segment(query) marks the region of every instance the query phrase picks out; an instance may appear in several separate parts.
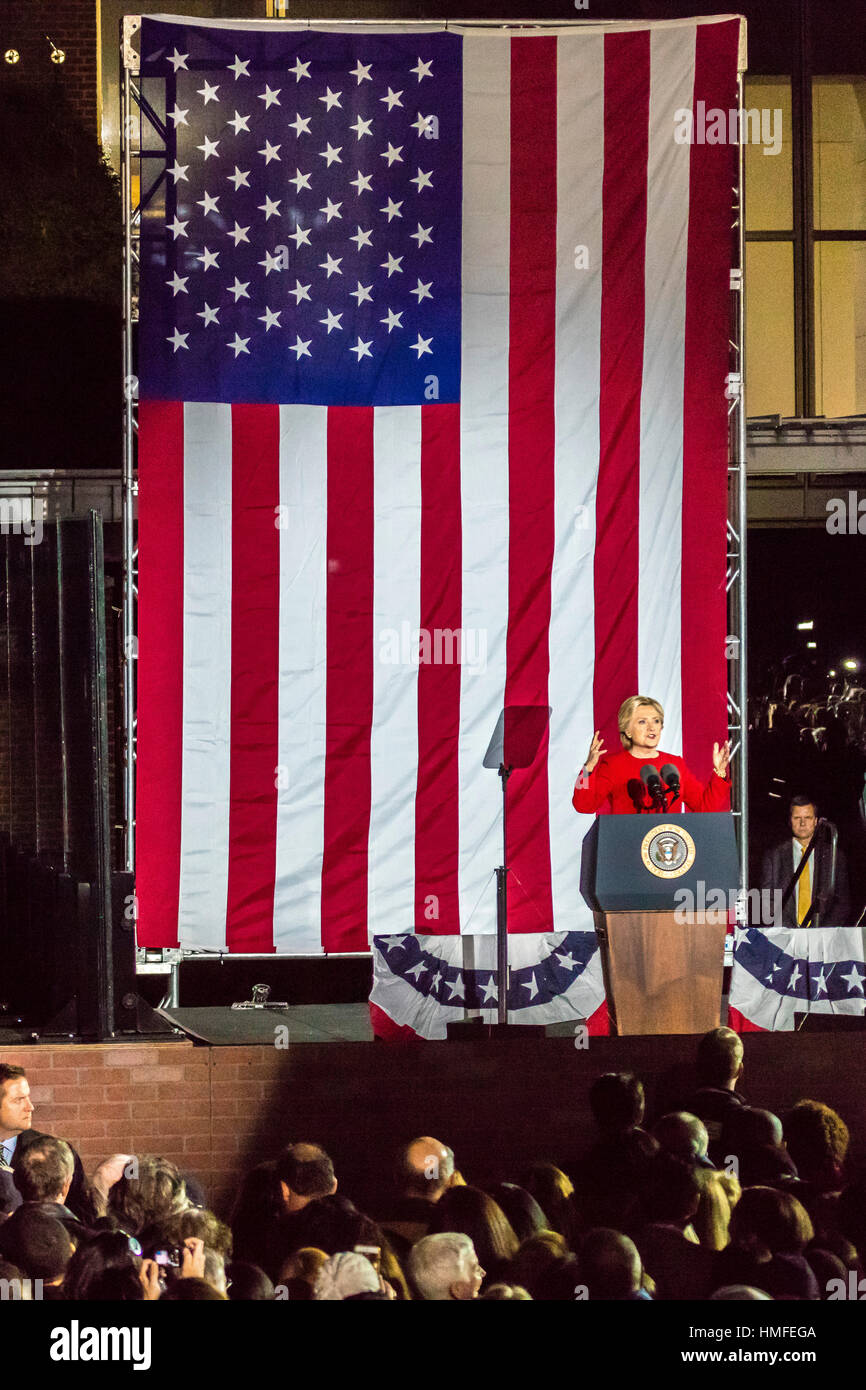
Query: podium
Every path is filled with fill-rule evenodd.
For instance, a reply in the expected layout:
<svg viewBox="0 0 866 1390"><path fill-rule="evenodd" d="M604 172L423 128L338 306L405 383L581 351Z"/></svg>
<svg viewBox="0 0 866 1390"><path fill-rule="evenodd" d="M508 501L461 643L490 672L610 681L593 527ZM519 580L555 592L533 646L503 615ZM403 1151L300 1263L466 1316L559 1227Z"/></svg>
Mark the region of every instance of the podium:
<svg viewBox="0 0 866 1390"><path fill-rule="evenodd" d="M611 1028L619 1035L704 1033L720 1025L727 909L738 886L738 858L732 818L729 812L598 817L582 843L581 894L593 911L600 947Z"/></svg>

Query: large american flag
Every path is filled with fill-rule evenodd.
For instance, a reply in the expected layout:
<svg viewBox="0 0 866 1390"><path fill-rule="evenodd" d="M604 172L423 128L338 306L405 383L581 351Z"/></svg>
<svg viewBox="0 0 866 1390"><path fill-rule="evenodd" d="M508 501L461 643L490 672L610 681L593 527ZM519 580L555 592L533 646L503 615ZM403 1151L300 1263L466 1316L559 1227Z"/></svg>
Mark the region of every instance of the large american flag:
<svg viewBox="0 0 866 1390"><path fill-rule="evenodd" d="M729 281L735 148L676 140L683 109L736 107L742 21L736 18L547 28L210 22L146 17L141 22L141 88L165 118L167 171L142 218L139 348L139 631L137 853L140 945L296 953L365 950L372 934L487 932L495 927L494 867L502 860L500 780L480 764L503 705L552 706L550 730L535 764L509 781L509 929L538 933L592 928L578 889L583 820L571 808L572 785L596 727L615 748L617 706L638 689L664 702L666 745L704 778L726 725L726 538Z"/></svg>

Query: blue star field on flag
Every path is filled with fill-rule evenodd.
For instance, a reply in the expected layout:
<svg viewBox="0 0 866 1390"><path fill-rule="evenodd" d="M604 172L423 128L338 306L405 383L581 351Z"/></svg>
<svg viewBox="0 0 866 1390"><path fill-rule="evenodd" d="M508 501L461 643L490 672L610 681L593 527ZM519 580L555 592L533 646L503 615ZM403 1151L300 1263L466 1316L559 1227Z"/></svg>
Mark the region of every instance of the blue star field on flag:
<svg viewBox="0 0 866 1390"><path fill-rule="evenodd" d="M141 77L145 96L165 83L166 172L142 212L141 265L143 311L139 328L140 394L149 399L337 405L400 405L459 400L460 358L461 169L462 80L459 39L447 33L392 35L211 29L160 24L153 35L147 17L142 20ZM143 160L144 175L155 173L154 159ZM162 104L151 94L152 104L162 118Z"/></svg>

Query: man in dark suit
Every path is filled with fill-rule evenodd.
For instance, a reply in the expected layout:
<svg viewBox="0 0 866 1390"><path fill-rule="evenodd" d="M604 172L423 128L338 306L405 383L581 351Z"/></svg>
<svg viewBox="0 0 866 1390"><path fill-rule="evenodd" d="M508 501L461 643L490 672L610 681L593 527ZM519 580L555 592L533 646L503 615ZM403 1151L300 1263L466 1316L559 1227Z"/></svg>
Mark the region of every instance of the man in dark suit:
<svg viewBox="0 0 866 1390"><path fill-rule="evenodd" d="M20 1206L21 1196L11 1179L28 1147L46 1137L32 1128L33 1105L24 1067L0 1062L0 1197L5 1212ZM74 1171L65 1206L81 1221L88 1225L96 1217L88 1184L79 1155L72 1149Z"/></svg>
<svg viewBox="0 0 866 1390"><path fill-rule="evenodd" d="M837 850L835 887L829 899L830 846L828 837L822 834L798 882L776 915L774 926L796 927L800 925L813 901L816 912L820 909L819 926L850 926L851 909L847 863L842 849ZM762 889L784 892L815 834L818 821L818 808L807 796L795 796L789 806L790 837L765 855L762 870Z"/></svg>

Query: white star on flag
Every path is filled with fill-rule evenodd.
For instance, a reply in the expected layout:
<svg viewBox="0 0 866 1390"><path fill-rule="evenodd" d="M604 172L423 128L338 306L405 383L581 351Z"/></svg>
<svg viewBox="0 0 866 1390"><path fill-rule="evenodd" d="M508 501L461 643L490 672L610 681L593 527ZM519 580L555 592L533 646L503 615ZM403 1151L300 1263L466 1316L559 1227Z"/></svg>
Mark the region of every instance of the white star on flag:
<svg viewBox="0 0 866 1390"><path fill-rule="evenodd" d="M280 321L281 311L273 311L266 306L264 316L258 316L258 321L264 322L266 331L269 331L271 327L275 326L280 327Z"/></svg>
<svg viewBox="0 0 866 1390"><path fill-rule="evenodd" d="M448 992L449 999L452 1003L457 999L463 999L463 993L459 986L459 980L452 985L446 981L445 988Z"/></svg>
<svg viewBox="0 0 866 1390"><path fill-rule="evenodd" d="M335 106L342 109L340 100L341 92L332 92L329 86L324 96L318 98L319 101L325 103L327 112Z"/></svg>
<svg viewBox="0 0 866 1390"><path fill-rule="evenodd" d="M197 89L197 94L203 95L205 106L211 101L219 101L217 94L219 88L218 85L211 85L206 80L203 89Z"/></svg>
<svg viewBox="0 0 866 1390"><path fill-rule="evenodd" d="M282 271L281 258L280 254L266 252L264 259L257 263L265 268L266 277L270 274L272 270L278 271Z"/></svg>
<svg viewBox="0 0 866 1390"><path fill-rule="evenodd" d="M359 115L355 123L349 126L349 129L355 131L357 140L359 140L364 136L372 136L372 120L365 120Z"/></svg>
<svg viewBox="0 0 866 1390"><path fill-rule="evenodd" d="M419 193L425 188L432 188L432 171L423 171L419 168L416 177L410 180L410 182L418 185L417 190Z"/></svg>
<svg viewBox="0 0 866 1390"><path fill-rule="evenodd" d="M228 292L234 295L236 305L241 297L249 298L248 292L249 282L240 282L237 276L235 278L234 285L229 287Z"/></svg>
<svg viewBox="0 0 866 1390"><path fill-rule="evenodd" d="M176 130L179 125L189 126L186 118L189 112L189 108L182 110L176 104L172 111L167 113L167 116L174 124Z"/></svg>
<svg viewBox="0 0 866 1390"><path fill-rule="evenodd" d="M391 111L395 105L402 106L401 98L402 96L402 91L395 93L389 85L387 95L379 100L388 105L388 110Z"/></svg>
<svg viewBox="0 0 866 1390"><path fill-rule="evenodd" d="M356 234L349 238L350 241L355 242L359 251L365 246L372 246L372 229L364 230L358 226Z"/></svg>
<svg viewBox="0 0 866 1390"><path fill-rule="evenodd" d="M416 351L418 359L426 353L432 355L432 350L430 346L432 342L432 336L424 340L419 333L416 343L410 344L410 349Z"/></svg>
<svg viewBox="0 0 866 1390"><path fill-rule="evenodd" d="M386 317L381 319L380 322L386 325L389 333L396 327L398 328L402 327L401 319L403 311L395 312L388 308Z"/></svg>
<svg viewBox="0 0 866 1390"><path fill-rule="evenodd" d="M309 300L310 298L309 294L310 284L302 285L300 281L296 279L296 286L287 293L295 296L296 301L296 305L300 304L302 299Z"/></svg>
<svg viewBox="0 0 866 1390"><path fill-rule="evenodd" d="M289 350L295 352L297 361L302 356L312 357L309 350L311 339L305 341L301 340L299 335L296 335L296 344L290 345Z"/></svg>
<svg viewBox="0 0 866 1390"><path fill-rule="evenodd" d="M312 118L303 118L297 112L295 121L288 124L288 129L294 129L298 138L302 134L310 134L310 123Z"/></svg>
<svg viewBox="0 0 866 1390"><path fill-rule="evenodd" d="M371 70L372 64L364 65L358 60L356 68L351 70L350 75L355 76L357 85L365 80L372 81L370 74Z"/></svg>
<svg viewBox="0 0 866 1390"><path fill-rule="evenodd" d="M432 77L432 60L425 62L419 57L415 67L409 70L415 74L419 83L426 77Z"/></svg>
<svg viewBox="0 0 866 1390"><path fill-rule="evenodd" d="M402 268L401 264L403 257L395 257L389 251L387 261L380 264L382 269L387 269L389 279L395 273L402 273Z"/></svg>
<svg viewBox="0 0 866 1390"><path fill-rule="evenodd" d="M279 151L282 145L273 145L266 140L264 148L256 151L265 158L265 163L268 164L274 160L280 161Z"/></svg>
<svg viewBox="0 0 866 1390"><path fill-rule="evenodd" d="M228 181L233 182L236 193L241 186L249 187L249 171L240 171L236 165L232 175L227 176Z"/></svg>
<svg viewBox="0 0 866 1390"><path fill-rule="evenodd" d="M165 282L173 291L175 297L179 292L188 293L186 286L188 277L181 277L175 272L172 278Z"/></svg>
<svg viewBox="0 0 866 1390"><path fill-rule="evenodd" d="M197 205L202 206L204 215L206 215L211 212L218 212L218 199L211 196L209 193L205 192L203 199L197 201Z"/></svg>
<svg viewBox="0 0 866 1390"><path fill-rule="evenodd" d="M325 326L328 334L335 328L339 330L343 327L340 321L342 317L342 313L334 314L329 308L326 312L327 316L325 319L320 319L319 322Z"/></svg>
<svg viewBox="0 0 866 1390"><path fill-rule="evenodd" d="M175 241L179 236L188 237L185 229L188 225L188 221L181 222L177 217L173 222L166 224L166 230L171 232Z"/></svg>
<svg viewBox="0 0 866 1390"><path fill-rule="evenodd" d="M419 305L426 298L432 298L431 290L432 282L423 283L419 278L415 289L411 290L410 293L417 296Z"/></svg>
<svg viewBox="0 0 866 1390"><path fill-rule="evenodd" d="M426 243L432 244L432 227L423 228L419 222L416 233L411 234L411 238L416 240L419 248Z"/></svg>
<svg viewBox="0 0 866 1390"><path fill-rule="evenodd" d="M231 126L234 130L237 136L241 130L249 133L249 124L250 116L241 116L236 110L234 118L227 121L227 125Z"/></svg>
<svg viewBox="0 0 866 1390"><path fill-rule="evenodd" d="M521 987L529 989L530 993L529 998L533 999L539 992L537 983L533 972L532 971L528 982L523 982Z"/></svg>
<svg viewBox="0 0 866 1390"><path fill-rule="evenodd" d="M356 290L349 293L351 297L355 297L357 301L358 306L366 300L372 302L372 285L363 286L358 280Z"/></svg>
<svg viewBox="0 0 866 1390"><path fill-rule="evenodd" d="M233 341L227 343L227 346L233 350L235 354L235 360L242 353L250 354L247 345L249 341L249 337L243 338L236 332Z"/></svg>
<svg viewBox="0 0 866 1390"><path fill-rule="evenodd" d="M389 142L387 150L381 153L380 157L387 159L389 168L395 162L402 162L402 146L395 147Z"/></svg>
<svg viewBox="0 0 866 1390"><path fill-rule="evenodd" d="M385 214L386 212L389 224L396 216L402 218L401 208L403 200L396 202L389 197L387 204L378 210Z"/></svg>
<svg viewBox="0 0 866 1390"><path fill-rule="evenodd" d="M175 46L173 54L166 59L172 66L175 73L180 69L188 70L186 60L189 56L189 53L180 54Z"/></svg>
<svg viewBox="0 0 866 1390"><path fill-rule="evenodd" d="M233 230L227 233L228 237L234 240L236 249L241 242L245 242L249 244L249 239L247 235L250 229L249 226L241 227L236 220Z"/></svg>
<svg viewBox="0 0 866 1390"><path fill-rule="evenodd" d="M206 271L212 268L218 268L218 257L219 253L211 251L205 246L202 254L195 258L202 263L203 270Z"/></svg>
<svg viewBox="0 0 866 1390"><path fill-rule="evenodd" d="M326 167L330 167L334 162L341 162L340 155L342 147L334 147L327 143L326 150L319 152L319 155L326 160Z"/></svg>
<svg viewBox="0 0 866 1390"><path fill-rule="evenodd" d="M190 333L180 333L176 328L172 336L167 337L166 341L172 344L174 353L180 348L188 350L188 345L186 340Z"/></svg>
<svg viewBox="0 0 866 1390"><path fill-rule="evenodd" d="M341 214L339 210L343 203L335 203L329 198L326 203L326 205L318 210L326 215L326 220L328 223L335 218L341 219Z"/></svg>
<svg viewBox="0 0 866 1390"><path fill-rule="evenodd" d="M366 175L358 170L357 178L350 181L350 185L356 187L356 192L358 196L365 191L372 191L372 175Z"/></svg>
<svg viewBox="0 0 866 1390"><path fill-rule="evenodd" d="M426 966L422 961L418 961L414 966L406 970L406 975L414 976L417 981L421 974L425 972Z"/></svg>
<svg viewBox="0 0 866 1390"><path fill-rule="evenodd" d="M228 69L234 73L235 82L242 76L249 76L249 64L251 60L240 60L239 56L235 54L234 63L227 65Z"/></svg>
<svg viewBox="0 0 866 1390"><path fill-rule="evenodd" d="M258 99L265 101L265 110L268 110L272 104L280 105L279 96L281 89L272 90L266 83L266 88L264 92L258 95Z"/></svg>
<svg viewBox="0 0 866 1390"><path fill-rule="evenodd" d="M212 308L206 302L203 310L198 312L197 316L204 318L204 326L206 327L213 323L218 323L219 308Z"/></svg>
<svg viewBox="0 0 866 1390"><path fill-rule="evenodd" d="M553 957L555 963L563 968L570 970L576 969L578 962L567 952L565 955Z"/></svg>
<svg viewBox="0 0 866 1390"><path fill-rule="evenodd" d="M297 168L295 177L288 180L288 183L295 185L297 193L301 192L301 188L305 188L311 191L310 179L311 175L307 173L303 173Z"/></svg>
<svg viewBox="0 0 866 1390"><path fill-rule="evenodd" d="M483 1003L498 998L498 991L495 984L495 976L491 975L490 979L487 984L480 986L484 996Z"/></svg>
<svg viewBox="0 0 866 1390"><path fill-rule="evenodd" d="M279 215L279 209L281 200L272 200L267 194L264 205L258 205L258 210L264 211L266 222L272 216Z"/></svg>
<svg viewBox="0 0 866 1390"><path fill-rule="evenodd" d="M299 249L302 244L310 245L310 239L311 229L303 229L298 225L294 232L287 238L294 241L296 245L296 249Z"/></svg>
<svg viewBox="0 0 866 1390"><path fill-rule="evenodd" d="M824 972L824 968L820 967L817 974L814 978L813 982L816 988L817 994L823 993L827 993L827 987Z"/></svg>
<svg viewBox="0 0 866 1390"><path fill-rule="evenodd" d="M862 992L862 978L858 972L858 968L856 964L852 964L852 968L848 975L843 975L840 977L848 983L849 993L854 990Z"/></svg>
<svg viewBox="0 0 866 1390"><path fill-rule="evenodd" d="M302 77L310 78L309 70L310 62L302 63L299 58L296 58L295 66L287 70L295 75L296 83L300 81Z"/></svg>
<svg viewBox="0 0 866 1390"><path fill-rule="evenodd" d="M429 133L432 134L435 129L435 117L432 115L423 115L419 112L415 121L410 126L417 131L419 137L425 136Z"/></svg>
<svg viewBox="0 0 866 1390"><path fill-rule="evenodd" d="M359 364L363 357L372 357L370 350L372 343L372 339L365 342L361 339L359 335L357 344L351 347L350 351L357 354L356 360Z"/></svg>
<svg viewBox="0 0 866 1390"><path fill-rule="evenodd" d="M798 982L801 974L799 964L796 964L788 983L790 989L794 989Z"/></svg>
<svg viewBox="0 0 866 1390"><path fill-rule="evenodd" d="M342 274L340 267L342 258L333 258L328 252L325 262L319 264L319 268L325 269L328 280L334 274Z"/></svg>
<svg viewBox="0 0 866 1390"><path fill-rule="evenodd" d="M219 157L217 153L219 142L210 140L206 135L203 143L195 147L203 152L205 161L211 157Z"/></svg>
<svg viewBox="0 0 866 1390"><path fill-rule="evenodd" d="M167 167L166 173L172 177L176 183L180 180L189 181L186 172L190 165L181 166L177 160L176 160L173 166Z"/></svg>

